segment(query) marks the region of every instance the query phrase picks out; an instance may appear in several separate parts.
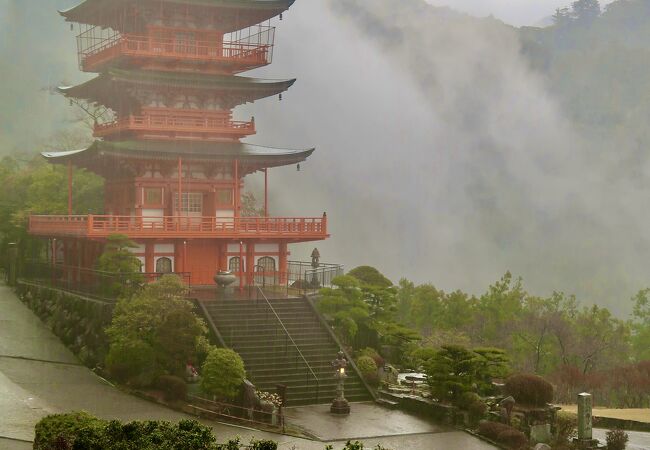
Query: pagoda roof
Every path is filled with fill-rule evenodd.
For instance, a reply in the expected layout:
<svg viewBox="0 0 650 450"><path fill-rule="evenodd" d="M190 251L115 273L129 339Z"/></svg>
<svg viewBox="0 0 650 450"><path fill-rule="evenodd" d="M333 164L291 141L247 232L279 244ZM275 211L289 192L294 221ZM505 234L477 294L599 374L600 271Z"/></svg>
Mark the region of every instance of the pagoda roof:
<svg viewBox="0 0 650 450"><path fill-rule="evenodd" d="M239 160L242 167L242 173L252 173L263 168L277 167L296 164L305 161L316 149L292 149L268 147L238 142L218 142L186 141L180 142L147 140L137 141L105 141L97 140L89 147L81 150L57 152L45 152L41 155L51 163L71 163L76 166L85 168L100 175L105 176L115 171L115 163L122 167L127 160L137 160L177 161L180 156L184 161L213 162L222 162Z"/></svg>
<svg viewBox="0 0 650 450"><path fill-rule="evenodd" d="M86 82L76 86L57 88L63 95L92 102L98 102L114 110L137 109L137 100L124 89L124 85L132 86L184 88L189 89L223 92L233 99L234 106L279 94L287 90L295 83L296 79L278 80L269 80L227 75L220 75L121 69L113 68ZM125 96L129 98L125 105Z"/></svg>
<svg viewBox="0 0 650 450"><path fill-rule="evenodd" d="M240 16L232 28L222 31L229 32L248 27L260 23L278 15L290 8L296 0L163 0L165 3L219 8L244 11L248 13ZM119 9L130 3L135 4L146 4L149 0L86 0L76 6L59 12L68 22L74 22L100 26L108 26L115 27L115 23L110 23L118 16Z"/></svg>

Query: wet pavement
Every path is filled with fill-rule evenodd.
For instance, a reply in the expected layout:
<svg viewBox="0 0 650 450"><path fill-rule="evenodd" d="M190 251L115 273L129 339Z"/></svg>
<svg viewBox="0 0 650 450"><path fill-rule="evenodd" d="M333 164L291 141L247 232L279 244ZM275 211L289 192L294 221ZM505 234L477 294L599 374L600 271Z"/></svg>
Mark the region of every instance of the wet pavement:
<svg viewBox="0 0 650 450"><path fill-rule="evenodd" d="M627 446L627 450L650 450L650 433L641 432L627 431L629 437L629 441ZM594 429L593 434L594 438L599 440L603 444L605 444L605 435L608 430L600 429Z"/></svg>
<svg viewBox="0 0 650 450"><path fill-rule="evenodd" d="M0 285L0 450L29 449L34 436L34 425L47 414L84 410L104 419L135 420L158 419L174 421L191 417L122 392L83 366L27 307L23 305L7 287ZM334 449L341 449L348 438L361 438L368 447L380 444L391 449L426 450L484 450L492 447L464 433L449 430L397 411L386 410L372 404L353 404L353 415L344 420L329 415L325 407L309 407L301 411L294 411L294 421L334 444ZM254 438L278 440L280 449L311 450L324 450L325 443L264 432L208 421L201 421L212 427L217 439L222 442L238 436L247 441Z"/></svg>

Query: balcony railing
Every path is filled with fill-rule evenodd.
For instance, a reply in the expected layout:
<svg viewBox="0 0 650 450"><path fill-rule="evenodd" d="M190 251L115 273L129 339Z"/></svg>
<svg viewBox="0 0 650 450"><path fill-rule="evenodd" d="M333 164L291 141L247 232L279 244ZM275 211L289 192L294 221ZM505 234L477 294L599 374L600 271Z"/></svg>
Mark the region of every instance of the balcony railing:
<svg viewBox="0 0 650 450"><path fill-rule="evenodd" d="M132 115L120 118L112 122L96 125L94 132L95 137L105 137L115 133L129 132L155 134L163 136L175 137L179 134L185 134L189 137L206 138L213 136L225 136L233 138L239 138L255 134L255 121L232 121L230 113L214 113L202 111L180 110L144 110L144 115Z"/></svg>
<svg viewBox="0 0 650 450"><path fill-rule="evenodd" d="M104 65L120 57L137 58L141 61L148 60L171 60L183 63L217 63L228 67L230 72L240 72L271 64L274 44L274 27L259 26L259 32L253 32L244 38L229 40L228 34L223 41L207 41L188 39L186 34L181 38L170 38L145 35L122 34L112 31L107 33L92 28L78 37L80 69L91 72L102 70Z"/></svg>
<svg viewBox="0 0 650 450"><path fill-rule="evenodd" d="M242 238L265 237L305 240L319 240L327 238L327 215L316 218L287 218L253 217L230 218L173 216L154 217L96 215L86 216L30 216L29 231L33 235L48 236L70 236L105 237L116 233L125 234L132 238L166 238L170 237L189 238L193 237L202 238L229 238L238 239Z"/></svg>

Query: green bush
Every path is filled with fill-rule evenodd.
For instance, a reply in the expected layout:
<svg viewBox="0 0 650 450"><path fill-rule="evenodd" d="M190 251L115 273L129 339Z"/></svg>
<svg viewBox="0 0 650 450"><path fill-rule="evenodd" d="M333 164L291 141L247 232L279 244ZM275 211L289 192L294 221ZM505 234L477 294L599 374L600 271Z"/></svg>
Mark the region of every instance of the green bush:
<svg viewBox="0 0 650 450"><path fill-rule="evenodd" d="M120 381L129 381L139 386L151 385L156 375L167 373L178 376L184 376L187 362L196 358L197 346L203 342L200 338L207 333L206 324L193 312L194 306L185 297L186 287L178 277L173 275L165 275L159 281L148 285L130 299L123 299L116 305L111 324L106 330L110 345L106 363L112 375Z"/></svg>
<svg viewBox="0 0 650 450"><path fill-rule="evenodd" d="M373 359L375 363L378 368L384 367L385 363L385 361L383 357L373 348L369 347L363 349L358 352L359 356L359 357L366 356L367 356Z"/></svg>
<svg viewBox="0 0 650 450"><path fill-rule="evenodd" d="M496 441L501 433L505 431L515 429L508 425L502 423L496 422L486 421L480 423L477 431L480 435L488 438L492 440Z"/></svg>
<svg viewBox="0 0 650 450"><path fill-rule="evenodd" d="M167 375L163 375L157 379L157 387L162 390L165 396L165 400L170 401L184 401L187 397L187 385L185 381L179 377Z"/></svg>
<svg viewBox="0 0 650 450"><path fill-rule="evenodd" d="M511 429L503 430L497 437L496 441L504 445L508 448L514 450L521 450L529 448L529 442L525 434L513 428Z"/></svg>
<svg viewBox="0 0 650 450"><path fill-rule="evenodd" d="M80 432L97 434L101 434L104 426L104 422L84 412L75 412L75 413L56 415L50 415L45 417L38 422L35 427L35 438L33 448L36 450L49 450L57 448L71 448Z"/></svg>
<svg viewBox="0 0 650 450"><path fill-rule="evenodd" d="M378 384L379 380L377 372L377 366L374 360L369 356L362 356L357 359L356 363L359 370L364 379L371 385L375 386Z"/></svg>
<svg viewBox="0 0 650 450"><path fill-rule="evenodd" d="M161 421L153 421L122 423L118 421L106 421L98 419L85 413L72 413L69 414L49 416L43 419L36 425L34 449L39 450L66 449L91 449L114 450L134 449L143 450L170 450L174 449L193 450L215 449L215 440L211 429L195 421L185 420L181 421L177 424ZM261 450L271 449L274 447L257 447Z"/></svg>
<svg viewBox="0 0 650 450"><path fill-rule="evenodd" d="M629 440L629 436L625 431L618 429L614 430L611 430L606 433L606 438L607 450L625 450L626 447Z"/></svg>
<svg viewBox="0 0 650 450"><path fill-rule="evenodd" d="M218 398L231 400L238 395L241 385L246 376L245 368L243 361L239 355L231 349L213 348L209 353L202 367L201 389L207 394L215 396Z"/></svg>
<svg viewBox="0 0 650 450"><path fill-rule="evenodd" d="M554 390L552 385L541 377L533 374L520 374L509 377L506 381L505 386L505 390L508 395L513 397L517 403L530 406L542 407L553 401L554 394Z"/></svg>
<svg viewBox="0 0 650 450"><path fill-rule="evenodd" d="M136 385L145 386L150 385L154 378L155 356L153 348L143 340L124 340L113 343L110 347L106 360L106 366L109 372L117 381L126 383L137 379Z"/></svg>

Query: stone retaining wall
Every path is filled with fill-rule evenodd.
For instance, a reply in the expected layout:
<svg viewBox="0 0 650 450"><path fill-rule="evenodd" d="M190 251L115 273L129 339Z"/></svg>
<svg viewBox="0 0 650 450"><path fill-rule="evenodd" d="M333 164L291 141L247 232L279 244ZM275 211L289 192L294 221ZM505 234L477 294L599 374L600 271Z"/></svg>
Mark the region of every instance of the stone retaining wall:
<svg viewBox="0 0 650 450"><path fill-rule="evenodd" d="M20 280L16 284L17 295L70 350L88 367L93 368L103 361L108 349L108 345L104 330L111 322L114 304L91 299L64 291Z"/></svg>

